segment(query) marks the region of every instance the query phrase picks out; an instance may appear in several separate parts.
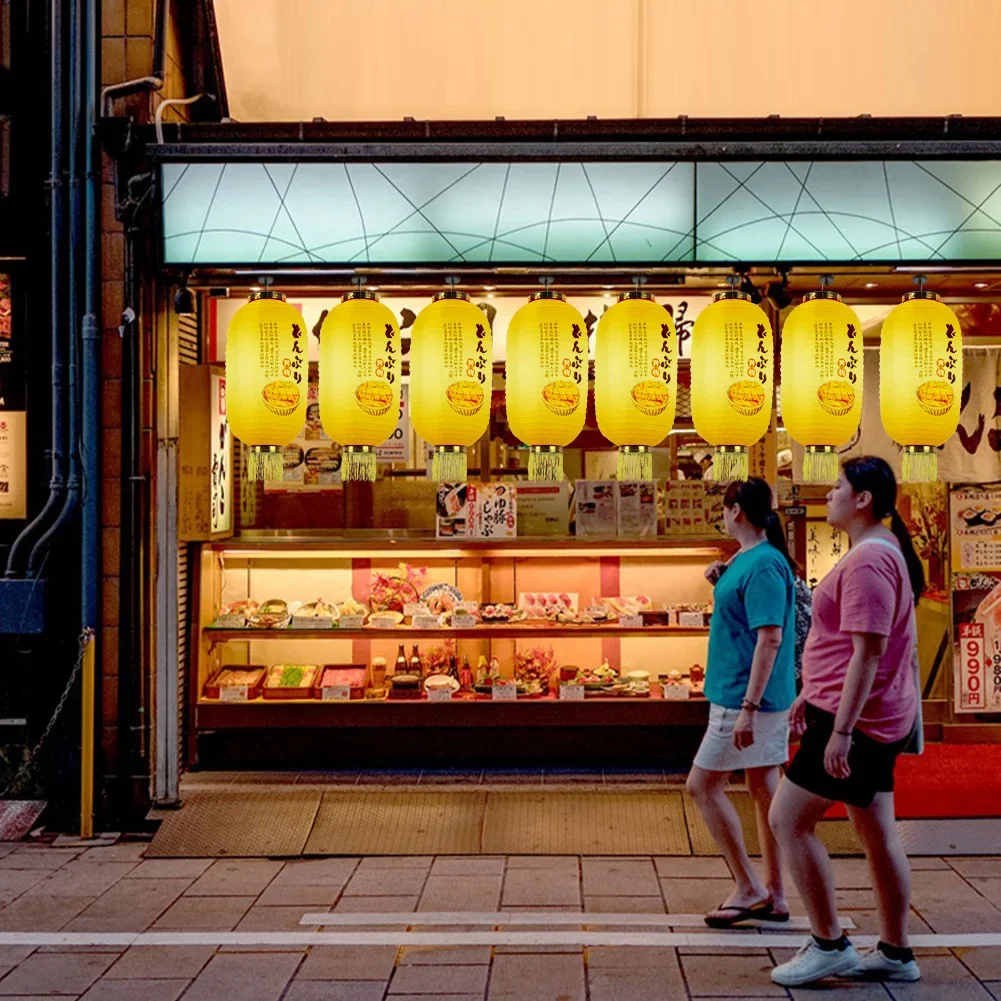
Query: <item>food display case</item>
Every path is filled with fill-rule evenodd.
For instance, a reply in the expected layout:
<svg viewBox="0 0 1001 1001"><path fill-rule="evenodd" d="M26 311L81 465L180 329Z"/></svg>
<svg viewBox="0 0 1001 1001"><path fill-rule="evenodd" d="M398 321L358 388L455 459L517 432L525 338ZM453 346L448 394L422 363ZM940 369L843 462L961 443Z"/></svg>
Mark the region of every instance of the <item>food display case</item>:
<svg viewBox="0 0 1001 1001"><path fill-rule="evenodd" d="M414 533L387 531L343 537L301 531L253 533L201 546L198 644L191 687L195 736L229 730L301 729L372 730L430 730L467 727L518 730L703 724L708 709L701 695L712 593L702 573L708 562L732 554L732 543L720 537L575 539L569 538L439 541ZM263 685L230 693L212 684L224 671L246 671L252 665L265 670Z"/></svg>

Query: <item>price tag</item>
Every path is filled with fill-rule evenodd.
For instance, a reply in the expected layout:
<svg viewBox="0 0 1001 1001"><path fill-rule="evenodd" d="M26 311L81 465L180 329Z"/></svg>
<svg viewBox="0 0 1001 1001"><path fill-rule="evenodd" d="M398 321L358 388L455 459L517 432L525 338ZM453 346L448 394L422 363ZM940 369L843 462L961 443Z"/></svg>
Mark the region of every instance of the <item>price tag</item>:
<svg viewBox="0 0 1001 1001"><path fill-rule="evenodd" d="M363 629L364 615L343 615L338 621L338 627L341 629Z"/></svg>
<svg viewBox="0 0 1001 1001"><path fill-rule="evenodd" d="M703 627L705 623L704 613L700 611L678 611L678 625L682 627Z"/></svg>
<svg viewBox="0 0 1001 1001"><path fill-rule="evenodd" d="M443 688L439 689L428 689L427 694L428 700L432 702L445 701L451 701L452 699L453 693L451 688Z"/></svg>
<svg viewBox="0 0 1001 1001"><path fill-rule="evenodd" d="M416 615L413 620L413 628L423 630L440 628L441 624L440 619L438 616L425 613Z"/></svg>
<svg viewBox="0 0 1001 1001"><path fill-rule="evenodd" d="M511 681L495 681L492 687L492 700L509 701L516 700L517 696L517 688L515 683Z"/></svg>
<svg viewBox="0 0 1001 1001"><path fill-rule="evenodd" d="M477 620L473 616L466 613L462 613L455 611L452 617L452 627L457 629L462 628L475 628L477 624Z"/></svg>
<svg viewBox="0 0 1001 1001"><path fill-rule="evenodd" d="M573 701L582 701L585 697L585 692L583 684L560 684L559 695L560 700Z"/></svg>
<svg viewBox="0 0 1001 1001"><path fill-rule="evenodd" d="M405 603L403 615L407 618L415 619L418 616L430 614L428 606L422 602L415 603Z"/></svg>
<svg viewBox="0 0 1001 1001"><path fill-rule="evenodd" d="M244 702L248 701L248 685L237 685L235 686L227 686L220 688L220 700L228 702Z"/></svg>
<svg viewBox="0 0 1001 1001"><path fill-rule="evenodd" d="M291 622L291 629L330 629L333 625L333 619L330 617L305 617L294 616Z"/></svg>
<svg viewBox="0 0 1001 1001"><path fill-rule="evenodd" d="M211 623L210 628L227 629L242 629L247 627L246 619L241 615L220 615Z"/></svg>
<svg viewBox="0 0 1001 1001"><path fill-rule="evenodd" d="M686 684L665 682L661 686L662 698L670 700L683 700L690 698L690 689Z"/></svg>
<svg viewBox="0 0 1001 1001"><path fill-rule="evenodd" d="M349 701L351 696L351 690L349 685L334 685L328 686L322 688L322 701Z"/></svg>
<svg viewBox="0 0 1001 1001"><path fill-rule="evenodd" d="M460 602L456 606L456 610L461 610L471 612L475 612L479 610L480 602L473 600L465 600Z"/></svg>
<svg viewBox="0 0 1001 1001"><path fill-rule="evenodd" d="M621 628L631 629L643 627L644 623L641 615L635 614L637 615L624 615L619 618L619 624Z"/></svg>

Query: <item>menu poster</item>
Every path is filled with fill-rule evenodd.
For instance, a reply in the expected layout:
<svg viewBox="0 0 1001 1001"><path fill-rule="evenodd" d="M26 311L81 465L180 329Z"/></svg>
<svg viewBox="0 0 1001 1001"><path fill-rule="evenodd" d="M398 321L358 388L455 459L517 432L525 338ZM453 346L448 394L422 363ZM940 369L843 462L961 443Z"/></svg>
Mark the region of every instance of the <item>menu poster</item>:
<svg viewBox="0 0 1001 1001"><path fill-rule="evenodd" d="M575 491L575 536L600 536L608 537L616 535L616 480L577 480Z"/></svg>
<svg viewBox="0 0 1001 1001"><path fill-rule="evenodd" d="M569 486L567 482L544 484L518 484L516 513L517 521L517 535L524 537L557 536L567 536L569 529Z"/></svg>
<svg viewBox="0 0 1001 1001"><path fill-rule="evenodd" d="M952 600L955 679L955 711L960 712L1001 712L1001 574L970 573L953 575Z"/></svg>
<svg viewBox="0 0 1001 1001"><path fill-rule="evenodd" d="M617 534L638 537L657 536L657 486L655 481L616 481L617 493Z"/></svg>
<svg viewBox="0 0 1001 1001"><path fill-rule="evenodd" d="M665 483L665 534L673 536L714 536L724 534L722 523L723 496L727 485L708 481L678 481L670 480Z"/></svg>
<svg viewBox="0 0 1001 1001"><path fill-rule="evenodd" d="M471 533L473 537L488 539L516 537L517 521L517 498L515 485L510 483L476 483L468 485L468 508L472 513Z"/></svg>
<svg viewBox="0 0 1001 1001"><path fill-rule="evenodd" d="M438 486L436 496L436 538L470 537L470 526L469 485L465 483L450 483L440 482Z"/></svg>
<svg viewBox="0 0 1001 1001"><path fill-rule="evenodd" d="M18 520L26 518L26 466L27 456L26 433L26 411L8 411L0 410L0 519L13 519Z"/></svg>
<svg viewBox="0 0 1001 1001"><path fill-rule="evenodd" d="M988 484L957 488L950 493L950 518L953 570L957 573L964 570L1001 570L1001 485Z"/></svg>

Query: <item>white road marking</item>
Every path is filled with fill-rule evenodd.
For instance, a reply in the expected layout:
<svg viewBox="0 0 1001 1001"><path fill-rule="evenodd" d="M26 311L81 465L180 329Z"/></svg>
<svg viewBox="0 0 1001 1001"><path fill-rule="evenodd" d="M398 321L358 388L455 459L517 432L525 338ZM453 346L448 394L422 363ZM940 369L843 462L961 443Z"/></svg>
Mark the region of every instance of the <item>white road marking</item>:
<svg viewBox="0 0 1001 1001"><path fill-rule="evenodd" d="M752 932L686 933L563 931L559 932L465 931L431 932L268 932L201 931L197 932L154 931L141 933L63 932L0 932L0 946L112 946L118 948L137 946L298 946L331 945L372 946L383 945L410 946L514 945L525 946L567 945L653 947L791 948L798 943L800 937L787 934L756 934ZM936 934L911 936L911 946L918 948L942 947L947 948L1001 947L1001 932L969 934ZM878 936L867 935L853 938L853 944L870 947L877 943Z"/></svg>
<svg viewBox="0 0 1001 1001"><path fill-rule="evenodd" d="M370 926L395 925L422 926L449 925L528 926L573 926L586 925L590 927L633 926L647 927L661 925L674 928L707 928L702 914L648 914L521 912L454 912L338 913L315 912L305 914L300 920L300 925L333 927L357 925ZM777 931L809 931L808 918L792 916L788 922L750 920L741 924L740 928L757 928ZM841 926L848 931L857 926L850 917L841 917Z"/></svg>

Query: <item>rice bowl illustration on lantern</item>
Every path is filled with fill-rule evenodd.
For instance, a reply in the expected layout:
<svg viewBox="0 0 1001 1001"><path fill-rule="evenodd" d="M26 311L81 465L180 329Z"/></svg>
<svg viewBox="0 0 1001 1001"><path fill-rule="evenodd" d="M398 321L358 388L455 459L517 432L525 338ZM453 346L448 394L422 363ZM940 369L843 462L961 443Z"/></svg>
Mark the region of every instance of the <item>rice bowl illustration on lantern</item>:
<svg viewBox="0 0 1001 1001"><path fill-rule="evenodd" d="M543 387L542 396L545 406L554 414L558 416L569 416L573 414L580 402L580 392L572 382L565 380L559 380L548 383Z"/></svg>
<svg viewBox="0 0 1001 1001"><path fill-rule="evenodd" d="M653 417L658 416L666 411L671 401L670 392L662 382L652 379L648 379L635 384L632 389L631 395L634 406L644 415Z"/></svg>
<svg viewBox="0 0 1001 1001"><path fill-rule="evenodd" d="M954 393L952 388L947 382L939 380L932 380L923 383L916 388L916 395L919 406L926 412L933 416L945 416L953 405Z"/></svg>
<svg viewBox="0 0 1001 1001"><path fill-rule="evenodd" d="M748 379L736 381L728 387L727 392L728 401L735 411L743 416L751 417L760 412L766 401L764 390L758 382ZM759 336L763 336L763 325L759 324Z"/></svg>
<svg viewBox="0 0 1001 1001"><path fill-rule="evenodd" d="M394 394L391 387L381 380L373 379L360 383L355 390L355 397L359 407L366 413L373 416L382 416L389 411L394 402Z"/></svg>
<svg viewBox="0 0 1001 1001"><path fill-rule="evenodd" d="M844 416L850 412L855 402L855 391L851 384L842 380L829 380L817 388L817 395L818 401L822 409L832 416Z"/></svg>
<svg viewBox="0 0 1001 1001"><path fill-rule="evenodd" d="M288 416L294 413L299 404L300 392L295 383L287 380L275 380L265 385L262 390L262 397L266 407L277 416Z"/></svg>
<svg viewBox="0 0 1001 1001"><path fill-rule="evenodd" d="M446 390L446 398L450 406L460 415L470 417L475 416L482 406L485 398L482 388L475 382L471 380L462 380L451 383Z"/></svg>

